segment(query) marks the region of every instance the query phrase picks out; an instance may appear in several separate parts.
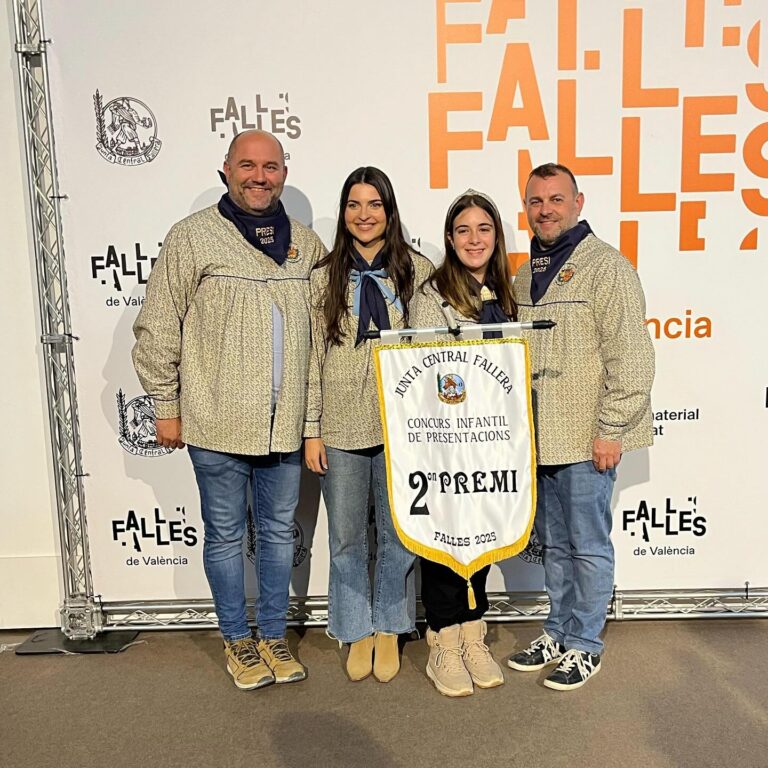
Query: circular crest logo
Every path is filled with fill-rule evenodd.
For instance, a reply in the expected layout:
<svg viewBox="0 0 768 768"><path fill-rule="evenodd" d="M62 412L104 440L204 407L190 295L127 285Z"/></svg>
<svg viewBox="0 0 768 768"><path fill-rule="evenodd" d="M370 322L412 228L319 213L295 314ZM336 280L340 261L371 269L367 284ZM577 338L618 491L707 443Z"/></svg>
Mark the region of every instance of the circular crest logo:
<svg viewBox="0 0 768 768"><path fill-rule="evenodd" d="M466 399L466 390L464 380L457 374L451 373L441 376L439 372L437 374L437 390L439 400L447 404L458 404L462 402Z"/></svg>
<svg viewBox="0 0 768 768"><path fill-rule="evenodd" d="M114 164L130 166L138 165L152 161L160 151L162 143L157 137L157 123L154 115L148 106L141 101L132 97L120 97L113 99L104 106L101 94L97 90L94 96L94 105L96 117L97 150L103 158Z"/></svg>
<svg viewBox="0 0 768 768"><path fill-rule="evenodd" d="M559 272L557 276L556 280L559 285L564 285L570 282L574 276L576 269L574 264L567 262L564 266Z"/></svg>
<svg viewBox="0 0 768 768"><path fill-rule="evenodd" d="M517 556L527 563L541 565L543 561L543 549L541 544L537 537L534 529L532 529L528 543L524 550Z"/></svg>
<svg viewBox="0 0 768 768"><path fill-rule="evenodd" d="M304 533L302 528L298 521L294 520L292 533L294 550L293 555L293 568L298 567L303 563L307 556L308 550L304 543ZM251 507L249 504L246 529L246 557L251 563L255 563L256 559L256 547L257 535L256 528Z"/></svg>
<svg viewBox="0 0 768 768"><path fill-rule="evenodd" d="M145 394L126 402L123 391L119 390L117 397L119 424L119 443L128 452L133 455L152 457L166 455L172 452L172 448L163 447L157 443L154 402L150 396Z"/></svg>
<svg viewBox="0 0 768 768"><path fill-rule="evenodd" d="M295 568L301 565L306 558L308 551L304 544L304 535L303 530L298 521L294 521L293 536L294 551L293 560L293 567Z"/></svg>

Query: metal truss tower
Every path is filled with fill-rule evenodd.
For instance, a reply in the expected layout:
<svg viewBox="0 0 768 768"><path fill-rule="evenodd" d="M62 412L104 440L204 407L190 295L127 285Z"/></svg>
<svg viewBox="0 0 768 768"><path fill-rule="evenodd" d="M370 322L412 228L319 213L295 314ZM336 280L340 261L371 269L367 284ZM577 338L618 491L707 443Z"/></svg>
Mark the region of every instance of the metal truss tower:
<svg viewBox="0 0 768 768"><path fill-rule="evenodd" d="M62 628L66 636L74 639L93 637L101 627L101 612L94 602L89 556L82 477L82 467L71 327L62 241L59 191L55 161L46 53L48 41L44 38L41 6L37 0L14 0L13 4L28 179L33 231L47 394L47 400L63 571L64 601L61 611Z"/></svg>

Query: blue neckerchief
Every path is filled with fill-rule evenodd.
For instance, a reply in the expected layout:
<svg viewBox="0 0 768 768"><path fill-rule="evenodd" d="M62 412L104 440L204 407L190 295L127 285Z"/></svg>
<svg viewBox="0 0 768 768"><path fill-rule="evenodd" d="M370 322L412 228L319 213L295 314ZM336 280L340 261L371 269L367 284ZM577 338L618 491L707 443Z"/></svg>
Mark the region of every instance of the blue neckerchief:
<svg viewBox="0 0 768 768"><path fill-rule="evenodd" d="M473 289L481 303L478 320L479 324L491 324L508 322L510 318L505 314L499 302L494 289L487 282L482 284L473 279L471 284ZM502 331L483 331L483 338L487 339L502 338ZM483 291L487 291L485 297Z"/></svg>
<svg viewBox="0 0 768 768"><path fill-rule="evenodd" d="M532 277L530 290L532 303L535 305L543 297L552 281L570 257L577 246L592 231L586 220L582 220L573 227L562 234L554 244L548 249L542 248L537 237L533 238L531 242L531 265Z"/></svg>
<svg viewBox="0 0 768 768"><path fill-rule="evenodd" d="M398 312L403 313L402 303L391 288L385 282L388 276L383 264L383 253L381 250L370 264L355 251L353 267L350 271L349 279L353 289L353 303L352 312L359 319L355 347L364 341L364 334L369 328L371 320L379 330L391 329L388 315L387 304L393 305Z"/></svg>
<svg viewBox="0 0 768 768"><path fill-rule="evenodd" d="M268 215L254 215L240 208L227 193L222 196L218 204L219 213L226 219L232 222L247 242L267 256L280 266L286 261L291 241L291 228L290 221L281 202L277 203L276 211Z"/></svg>

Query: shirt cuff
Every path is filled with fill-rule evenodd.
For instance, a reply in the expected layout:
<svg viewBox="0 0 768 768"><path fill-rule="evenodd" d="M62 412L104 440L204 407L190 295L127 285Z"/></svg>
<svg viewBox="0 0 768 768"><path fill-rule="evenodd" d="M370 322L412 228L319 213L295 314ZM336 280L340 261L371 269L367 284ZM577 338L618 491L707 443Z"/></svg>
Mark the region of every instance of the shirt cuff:
<svg viewBox="0 0 768 768"><path fill-rule="evenodd" d="M165 401L154 399L155 411L155 415L156 419L163 419L180 418L180 403L179 399L169 401Z"/></svg>
<svg viewBox="0 0 768 768"><path fill-rule="evenodd" d="M598 438L602 440L620 442L624 436L624 431L617 428L601 427L598 434Z"/></svg>

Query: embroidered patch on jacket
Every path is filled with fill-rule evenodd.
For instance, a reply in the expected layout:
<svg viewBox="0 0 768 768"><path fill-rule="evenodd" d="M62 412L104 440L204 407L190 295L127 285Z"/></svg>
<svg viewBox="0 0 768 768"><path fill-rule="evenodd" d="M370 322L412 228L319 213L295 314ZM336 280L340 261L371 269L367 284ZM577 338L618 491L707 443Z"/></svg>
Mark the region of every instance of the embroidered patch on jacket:
<svg viewBox="0 0 768 768"><path fill-rule="evenodd" d="M574 276L576 270L575 265L569 262L561 269L557 276L556 280L559 285L564 285L571 281Z"/></svg>

